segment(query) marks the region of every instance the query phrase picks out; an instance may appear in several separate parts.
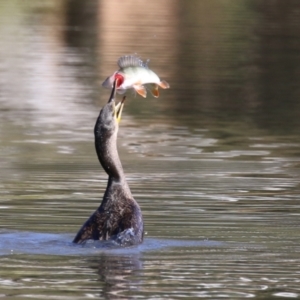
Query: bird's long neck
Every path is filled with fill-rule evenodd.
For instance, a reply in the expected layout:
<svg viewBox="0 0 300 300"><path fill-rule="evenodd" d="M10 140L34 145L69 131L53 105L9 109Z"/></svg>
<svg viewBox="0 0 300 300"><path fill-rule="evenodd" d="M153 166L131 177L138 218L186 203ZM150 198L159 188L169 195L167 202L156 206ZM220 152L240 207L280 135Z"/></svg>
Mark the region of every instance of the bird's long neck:
<svg viewBox="0 0 300 300"><path fill-rule="evenodd" d="M109 176L106 190L101 204L100 209L104 207L109 203L111 203L111 201L123 199L123 197L128 198L133 198L129 187L127 183L117 149L117 129L110 137L106 136L100 129L101 125L98 117L98 119L96 123L94 132L95 134L95 145L98 158L103 168Z"/></svg>
<svg viewBox="0 0 300 300"><path fill-rule="evenodd" d="M117 130L111 136L107 137L100 129L101 125L98 118L97 122L96 122L94 131L95 137L95 146L98 158L103 168L109 176L109 181L113 181L120 182L126 181L124 173L120 159L118 154L117 145Z"/></svg>

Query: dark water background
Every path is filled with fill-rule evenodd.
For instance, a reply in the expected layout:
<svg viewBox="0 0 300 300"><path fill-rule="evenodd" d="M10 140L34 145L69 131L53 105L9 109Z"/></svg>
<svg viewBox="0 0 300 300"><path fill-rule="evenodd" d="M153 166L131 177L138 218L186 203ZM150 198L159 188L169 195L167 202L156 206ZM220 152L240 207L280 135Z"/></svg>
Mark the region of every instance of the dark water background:
<svg viewBox="0 0 300 300"><path fill-rule="evenodd" d="M31 1L11 0L0 4L0 285L0 297L12 299L194 299L199 298L222 299L292 299L300 297L300 168L300 1L284 1L144 0L85 0L55 0ZM142 208L147 232L144 244L130 249L105 250L72 246L71 241L80 226L99 204L108 179L97 160L93 143L93 128L98 112L108 99L109 91L102 88L100 83L116 69L116 61L120 55L137 53L144 59L150 59L149 66L171 85L171 89L162 91L158 100L149 96L146 100L129 92L119 132L119 152L132 193Z"/></svg>

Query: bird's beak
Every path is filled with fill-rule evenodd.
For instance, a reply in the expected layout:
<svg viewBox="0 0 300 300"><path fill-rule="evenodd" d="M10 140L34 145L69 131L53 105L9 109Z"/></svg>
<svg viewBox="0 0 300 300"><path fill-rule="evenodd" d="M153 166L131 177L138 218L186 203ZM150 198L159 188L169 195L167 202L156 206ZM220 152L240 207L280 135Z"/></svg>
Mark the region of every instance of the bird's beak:
<svg viewBox="0 0 300 300"><path fill-rule="evenodd" d="M124 105L124 101L125 103L126 96L124 96L121 102L120 102L116 105L115 106L114 113L118 123L120 123L122 112Z"/></svg>
<svg viewBox="0 0 300 300"><path fill-rule="evenodd" d="M113 84L113 86L110 97L108 101L108 103L110 103L114 101L115 101L117 86L118 80L120 79L116 79Z"/></svg>
<svg viewBox="0 0 300 300"><path fill-rule="evenodd" d="M114 115L118 123L120 123L121 117L122 112L124 104L126 97L124 96L121 102L120 102L116 105L114 105ZM115 102L116 90L117 90L118 82L119 79L117 78L114 82L112 90L110 97L108 101L108 103Z"/></svg>

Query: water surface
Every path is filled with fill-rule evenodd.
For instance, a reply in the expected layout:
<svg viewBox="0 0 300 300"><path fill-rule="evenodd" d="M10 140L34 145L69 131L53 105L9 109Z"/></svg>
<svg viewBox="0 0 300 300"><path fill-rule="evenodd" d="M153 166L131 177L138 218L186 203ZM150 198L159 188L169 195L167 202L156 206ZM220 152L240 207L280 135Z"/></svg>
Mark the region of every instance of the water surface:
<svg viewBox="0 0 300 300"><path fill-rule="evenodd" d="M0 297L14 299L178 299L182 298L241 299L292 299L300 297L300 185L300 122L300 55L300 4L295 1L163 1L125 1L27 1L14 0L1 3L0 17L0 158ZM142 208L146 230L145 241L141 246L125 249L105 249L91 244L86 247L72 245L71 241L82 224L99 204L106 186L107 177L97 161L93 143L93 127L98 113L109 97L109 91L101 88L101 82L116 69L116 61L120 55L137 53L144 59L150 58L149 66L171 85L171 89L162 91L158 100L149 95L146 100L129 92L118 137L119 152L132 193Z"/></svg>

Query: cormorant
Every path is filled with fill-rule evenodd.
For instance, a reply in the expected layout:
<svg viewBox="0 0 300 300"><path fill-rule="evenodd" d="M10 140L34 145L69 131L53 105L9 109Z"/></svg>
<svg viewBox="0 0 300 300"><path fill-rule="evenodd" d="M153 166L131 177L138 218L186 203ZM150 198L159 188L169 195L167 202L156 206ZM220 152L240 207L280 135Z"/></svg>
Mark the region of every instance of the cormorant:
<svg viewBox="0 0 300 300"><path fill-rule="evenodd" d="M96 122L94 130L95 140L95 146L98 158L103 168L109 176L106 190L101 204L99 207L84 224L77 234L73 241L75 243L83 243L89 240L110 240L119 245L124 246L128 246L138 244L142 242L144 233L142 213L138 204L133 197L125 177L117 149L117 134L125 98L116 105L115 100L118 79L116 79L108 102L102 109Z"/></svg>

